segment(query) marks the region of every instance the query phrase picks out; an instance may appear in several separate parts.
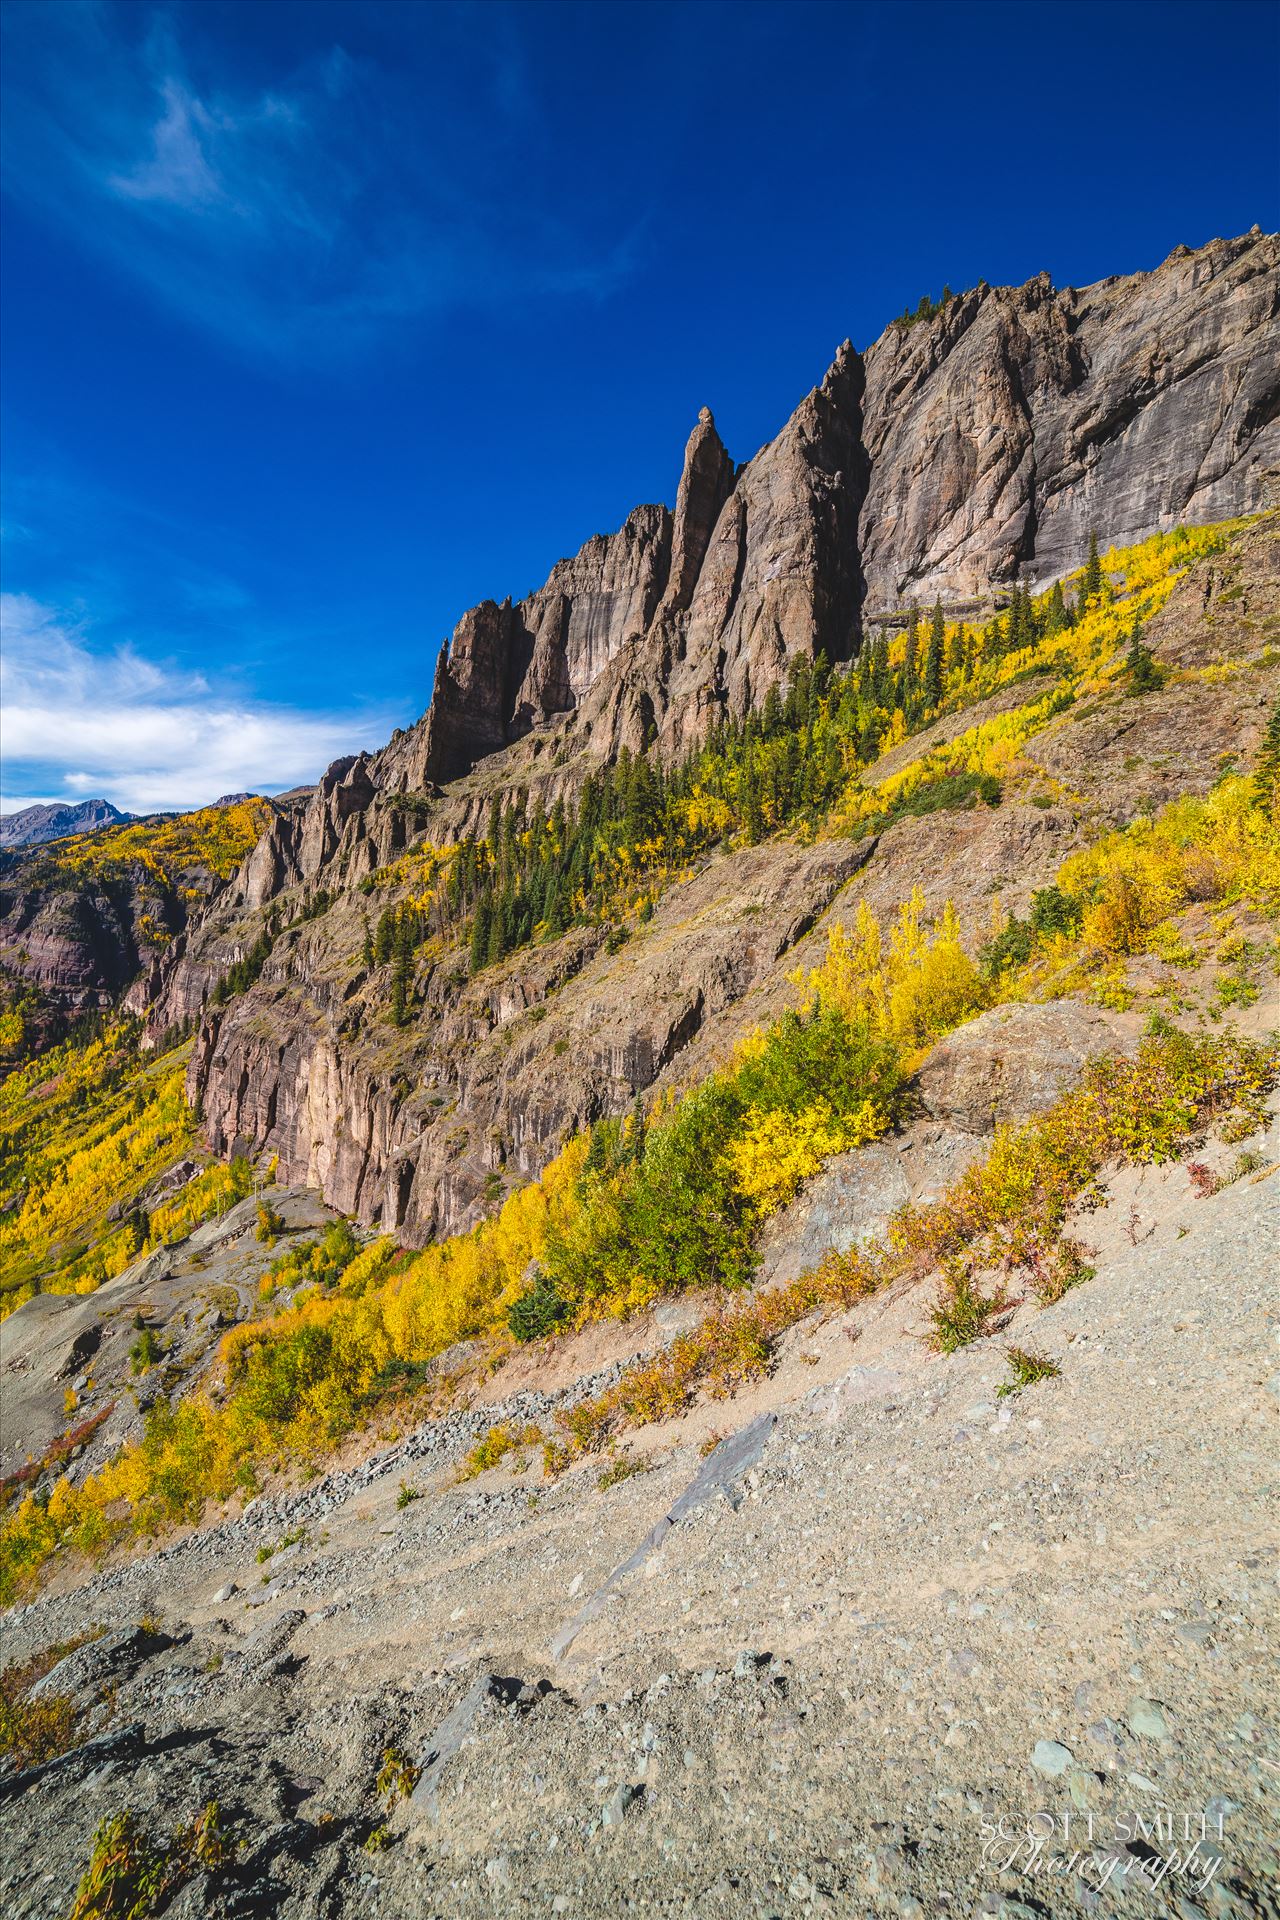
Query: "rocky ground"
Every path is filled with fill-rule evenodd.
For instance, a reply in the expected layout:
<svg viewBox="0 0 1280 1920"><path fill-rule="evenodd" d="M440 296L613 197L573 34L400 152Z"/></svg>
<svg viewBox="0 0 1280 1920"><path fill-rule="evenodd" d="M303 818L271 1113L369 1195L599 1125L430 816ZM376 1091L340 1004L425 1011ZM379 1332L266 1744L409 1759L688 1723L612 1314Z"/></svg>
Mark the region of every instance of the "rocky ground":
<svg viewBox="0 0 1280 1920"><path fill-rule="evenodd" d="M93 1704L93 1740L45 1768L3 1777L4 1911L33 1920L66 1912L97 1821L129 1804L159 1837L214 1797L243 1843L235 1871L188 1885L168 1911L225 1915L995 1914L1166 1913L1189 1919L1278 1911L1272 1796L1280 1760L1267 1649L1275 1611L1276 1242L1280 1131L1273 1127L1249 1172L1202 1199L1184 1164L1115 1173L1106 1206L1077 1227L1095 1253L1096 1278L1045 1311L1024 1303L1002 1335L943 1359L922 1341L928 1287L890 1294L828 1323L797 1327L772 1378L751 1393L638 1435L621 1456L640 1469L602 1489L599 1460L547 1485L536 1461L460 1482L456 1465L492 1419L533 1419L680 1325L679 1309L560 1348L539 1374L499 1373L472 1405L409 1432L373 1457L13 1612L4 1627L9 1661L99 1622L109 1631L41 1685ZM1052 1356L1062 1375L1001 1398L1010 1341ZM422 1769L414 1794L389 1810L374 1784L389 1745ZM1196 1158L1231 1173L1241 1149L1209 1142ZM1203 1819L1213 1844L1184 1864Z"/></svg>
<svg viewBox="0 0 1280 1920"><path fill-rule="evenodd" d="M274 1254L258 1240L258 1197L250 1194L220 1218L203 1224L177 1246L160 1248L87 1295L40 1293L0 1324L0 1391L4 1399L0 1426L0 1472L9 1473L43 1452L71 1426L98 1421L77 1457L95 1465L141 1429L143 1414L160 1394L189 1387L211 1367L222 1332L259 1307L258 1281ZM314 1235L336 1216L311 1192L271 1187L268 1195L286 1227L286 1245ZM143 1371L132 1357L142 1330L150 1328L160 1357Z"/></svg>

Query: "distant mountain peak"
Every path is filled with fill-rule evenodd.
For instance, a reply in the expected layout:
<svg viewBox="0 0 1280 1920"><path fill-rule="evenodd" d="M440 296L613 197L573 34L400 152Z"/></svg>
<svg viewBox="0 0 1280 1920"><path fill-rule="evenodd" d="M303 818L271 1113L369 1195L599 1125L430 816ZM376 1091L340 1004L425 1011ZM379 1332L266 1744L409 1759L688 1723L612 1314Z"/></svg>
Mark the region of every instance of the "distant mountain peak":
<svg viewBox="0 0 1280 1920"><path fill-rule="evenodd" d="M103 827L129 821L133 816L118 809L105 798L96 798L77 803L35 805L0 817L0 847L10 849L47 843L74 835L96 831Z"/></svg>

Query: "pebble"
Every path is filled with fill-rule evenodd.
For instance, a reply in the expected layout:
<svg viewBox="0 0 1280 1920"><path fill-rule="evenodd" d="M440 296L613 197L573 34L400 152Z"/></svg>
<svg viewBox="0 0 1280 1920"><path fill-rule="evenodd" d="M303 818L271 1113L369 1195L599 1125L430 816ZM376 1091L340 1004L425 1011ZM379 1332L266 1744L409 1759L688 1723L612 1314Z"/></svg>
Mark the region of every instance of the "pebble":
<svg viewBox="0 0 1280 1920"><path fill-rule="evenodd" d="M1070 1749L1055 1741L1041 1740L1036 1743L1031 1756L1031 1764L1034 1769L1050 1778L1062 1777L1075 1763L1075 1757Z"/></svg>
<svg viewBox="0 0 1280 1920"><path fill-rule="evenodd" d="M641 1797L644 1789L623 1781L617 1785L602 1809L601 1818L603 1825L609 1826L619 1825Z"/></svg>
<svg viewBox="0 0 1280 1920"><path fill-rule="evenodd" d="M1101 1776L1082 1766L1076 1765L1068 1769L1067 1778L1068 1792L1074 1805L1083 1813L1097 1806L1104 1782Z"/></svg>
<svg viewBox="0 0 1280 1920"><path fill-rule="evenodd" d="M1179 1624L1175 1629L1179 1637L1194 1646L1201 1647L1211 1644L1212 1628L1208 1621L1198 1620Z"/></svg>
<svg viewBox="0 0 1280 1920"><path fill-rule="evenodd" d="M1126 1714L1126 1720L1131 1732L1137 1737L1163 1741L1169 1737L1169 1728L1163 1711L1158 1703L1139 1697L1130 1701Z"/></svg>

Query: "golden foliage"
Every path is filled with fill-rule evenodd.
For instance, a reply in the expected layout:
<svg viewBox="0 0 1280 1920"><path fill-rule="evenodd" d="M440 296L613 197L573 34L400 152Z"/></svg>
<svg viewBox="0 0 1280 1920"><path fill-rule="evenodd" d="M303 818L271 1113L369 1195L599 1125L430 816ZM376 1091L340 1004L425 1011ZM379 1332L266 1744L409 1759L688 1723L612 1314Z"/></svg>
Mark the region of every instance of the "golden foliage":
<svg viewBox="0 0 1280 1920"><path fill-rule="evenodd" d="M873 1029L915 1050L954 1027L984 1004L984 990L977 968L964 949L954 906L947 900L934 928L927 924L925 899L918 886L900 909L885 952L880 926L865 901L859 904L852 931L839 922L829 928L827 953L818 968L798 971L790 977L801 992L805 1011L820 1001L835 1007L851 1020L866 1020Z"/></svg>
<svg viewBox="0 0 1280 1920"><path fill-rule="evenodd" d="M227 806L213 806L174 816L154 816L140 821L113 825L40 848L39 862L67 875L105 878L140 868L167 886L203 868L221 880L229 878L258 841L273 815L266 799L254 798Z"/></svg>
<svg viewBox="0 0 1280 1920"><path fill-rule="evenodd" d="M798 1113L754 1107L748 1110L743 1134L728 1150L729 1165L737 1186L757 1215L764 1217L792 1200L802 1183L814 1174L830 1156L867 1143L887 1129L888 1115L868 1099L852 1115L837 1117L826 1100L818 1100Z"/></svg>

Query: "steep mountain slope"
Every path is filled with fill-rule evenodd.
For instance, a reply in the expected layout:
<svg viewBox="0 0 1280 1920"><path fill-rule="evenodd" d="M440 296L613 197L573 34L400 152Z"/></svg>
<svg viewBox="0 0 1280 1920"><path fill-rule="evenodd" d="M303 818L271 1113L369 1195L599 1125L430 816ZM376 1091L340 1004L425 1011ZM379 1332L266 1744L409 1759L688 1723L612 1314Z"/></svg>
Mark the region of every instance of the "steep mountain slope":
<svg viewBox="0 0 1280 1920"><path fill-rule="evenodd" d="M135 820L121 815L53 843L0 852L0 990L15 1031L0 1043L0 1058L24 1057L61 1035L74 1018L128 1002L136 1013L146 1008L158 982L161 958L192 917L217 896L258 839L274 809L267 801L238 794L186 815Z"/></svg>
<svg viewBox="0 0 1280 1920"><path fill-rule="evenodd" d="M1071 1224L1089 1237L1097 1273L1047 1309L1026 1298L1003 1332L1061 1370L1013 1395L1002 1348L984 1340L942 1357L923 1344L929 1297L918 1284L795 1329L773 1369L729 1405L709 1403L644 1433L627 1475L589 1463L545 1486L516 1453L478 1480L457 1480L464 1453L488 1423L544 1417L675 1331L670 1307L581 1351L506 1370L457 1410L420 1424L371 1456L37 1602L9 1622L6 1640L15 1664L58 1642L73 1649L33 1689L34 1704L73 1716L72 1751L7 1777L1 1886L13 1915L65 1913L98 1824L131 1807L136 1830L192 1879L171 1911L195 1915L606 1914L636 1909L718 1917L797 1912L1087 1916L1114 1899L1139 1915L1271 1916L1278 1861L1264 1800L1278 1754L1268 1689L1276 1554L1261 1542L1267 1507L1269 1248L1277 1230L1275 1118L1252 1172L1231 1180L1237 1150L1211 1139L1193 1161L1109 1171L1107 1199ZM239 1855L184 1854L168 1837L214 1799Z"/></svg>
<svg viewBox="0 0 1280 1920"><path fill-rule="evenodd" d="M771 977L856 870L868 898L890 911L920 882L932 911L950 893L972 927L984 930L996 905L1020 909L1066 854L1094 832L1178 791L1204 791L1220 774L1224 756L1251 754L1265 724L1275 676L1264 653L1276 624L1275 527L1266 521L1180 583L1147 631L1171 678L1138 706L1111 665L1095 681L1050 675L959 710L861 776L866 788L930 747L1062 685L1080 692L1069 707L1032 716L1001 805L890 824L877 842L846 838L703 853L686 879L677 871L647 921L627 921L628 943L612 951L607 918L585 923L467 979L466 928L427 940L412 968L415 1015L403 1029L388 1024L389 972L362 957L364 920L423 889L416 846L443 844L489 796L473 777L445 794L422 823L385 792L385 760L330 770L300 822L275 821L222 902L176 950L151 1014L157 1030L200 1019L189 1084L218 1152L239 1144L278 1155L282 1177L319 1184L331 1204L414 1240L470 1224L508 1184L539 1170L568 1132L686 1075L735 1031L737 1003ZM295 924L281 933L256 986L223 1009L206 1005L216 983L253 945L273 910ZM321 917L300 919L309 884L333 891ZM513 778L504 758L490 769L489 791ZM941 750L941 766L968 764L959 748Z"/></svg>

